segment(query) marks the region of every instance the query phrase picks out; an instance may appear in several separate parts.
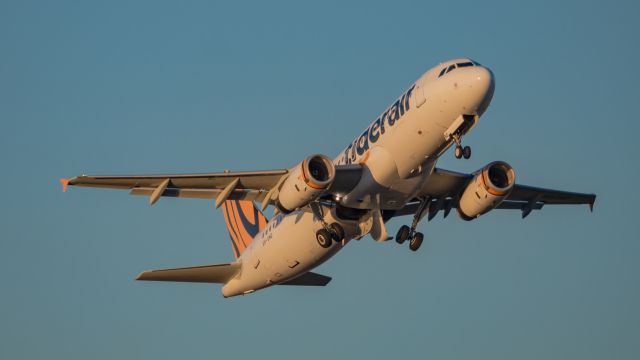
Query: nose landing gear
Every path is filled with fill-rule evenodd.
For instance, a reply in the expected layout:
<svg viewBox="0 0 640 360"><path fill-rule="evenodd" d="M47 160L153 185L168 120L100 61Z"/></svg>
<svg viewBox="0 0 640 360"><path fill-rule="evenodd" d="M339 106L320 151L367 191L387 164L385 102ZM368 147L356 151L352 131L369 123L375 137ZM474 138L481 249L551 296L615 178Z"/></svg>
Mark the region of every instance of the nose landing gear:
<svg viewBox="0 0 640 360"><path fill-rule="evenodd" d="M457 159L464 157L465 159L469 159L471 156L471 149L468 145L463 147L461 143L461 139L459 135L453 135L452 137L456 145L454 154Z"/></svg>
<svg viewBox="0 0 640 360"><path fill-rule="evenodd" d="M469 159L471 155L471 148L468 146L462 146L461 141L462 136L468 132L473 126L477 120L478 116L476 115L463 114L456 118L448 129L444 132L444 136L447 141L453 140L456 144L455 153L454 152L455 157L459 159L463 157L466 159Z"/></svg>

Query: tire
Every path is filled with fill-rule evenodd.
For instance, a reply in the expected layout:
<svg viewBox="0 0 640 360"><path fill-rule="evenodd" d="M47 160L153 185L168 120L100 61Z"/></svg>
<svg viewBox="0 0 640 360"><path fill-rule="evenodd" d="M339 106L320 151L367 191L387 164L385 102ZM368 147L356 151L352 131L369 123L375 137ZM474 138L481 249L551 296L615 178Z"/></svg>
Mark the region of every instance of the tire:
<svg viewBox="0 0 640 360"><path fill-rule="evenodd" d="M345 233L344 229L340 224L336 223L333 223L328 226L330 234L334 241L339 242L341 242L344 238L345 240Z"/></svg>
<svg viewBox="0 0 640 360"><path fill-rule="evenodd" d="M424 237L422 233L419 232L415 234L414 235L411 240L409 245L410 249L411 250L415 252L416 251L419 249L423 241Z"/></svg>
<svg viewBox="0 0 640 360"><path fill-rule="evenodd" d="M456 145L454 152L454 156L458 159L460 159L461 158L463 154L461 153L463 152L461 147L457 146Z"/></svg>
<svg viewBox="0 0 640 360"><path fill-rule="evenodd" d="M465 159L469 159L471 156L471 148L469 146L465 146L462 151L462 155Z"/></svg>
<svg viewBox="0 0 640 360"><path fill-rule="evenodd" d="M331 235L328 231L324 229L321 229L316 232L316 238L320 246L324 248L328 248L333 244Z"/></svg>
<svg viewBox="0 0 640 360"><path fill-rule="evenodd" d="M403 244L409 237L411 229L406 225L402 225L399 229L396 235L396 239L395 239L398 244Z"/></svg>

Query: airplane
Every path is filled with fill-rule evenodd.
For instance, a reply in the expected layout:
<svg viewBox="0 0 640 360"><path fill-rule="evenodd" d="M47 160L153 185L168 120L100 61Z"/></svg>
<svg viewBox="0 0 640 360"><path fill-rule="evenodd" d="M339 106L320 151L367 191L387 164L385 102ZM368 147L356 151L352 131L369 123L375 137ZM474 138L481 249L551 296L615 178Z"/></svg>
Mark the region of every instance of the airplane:
<svg viewBox="0 0 640 360"><path fill-rule="evenodd" d="M393 217L413 215L411 225L402 225L394 236L398 245L408 241L410 250L418 251L425 236L416 228L425 215L430 222L440 211L446 218L454 208L463 220L471 221L495 209L520 210L523 218L546 205L563 204L588 204L592 212L597 195L561 191L516 184L516 171L504 161L493 161L469 175L436 167L437 160L453 145L455 158L471 158L471 148L462 144L463 137L474 128L490 104L495 90L494 73L488 68L466 57L444 62L426 72L404 92L333 160L322 154L311 154L290 169L260 171L154 175L100 176L83 175L61 180L64 192L71 186L124 189L135 195L148 196L151 206L163 197L192 198L214 200L216 209L221 207L236 261L222 264L144 271L136 280L214 283L222 284L221 292L224 297L249 294L274 285L326 286L332 278L311 271L333 256L350 242L370 235L375 241L382 242L393 239L384 224ZM268 220L263 213L268 206L274 206L274 216Z"/></svg>

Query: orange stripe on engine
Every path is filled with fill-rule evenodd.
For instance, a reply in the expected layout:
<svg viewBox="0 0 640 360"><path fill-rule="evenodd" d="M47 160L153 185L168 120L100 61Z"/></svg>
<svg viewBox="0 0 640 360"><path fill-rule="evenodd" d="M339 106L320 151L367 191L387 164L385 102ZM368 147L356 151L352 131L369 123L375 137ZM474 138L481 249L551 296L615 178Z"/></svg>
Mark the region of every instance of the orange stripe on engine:
<svg viewBox="0 0 640 360"><path fill-rule="evenodd" d="M302 171L303 181L310 187L314 189L321 190L325 189L326 187L327 186L322 186L314 182L313 181L312 179L307 176L305 169L305 162L303 161L301 165L302 169Z"/></svg>
<svg viewBox="0 0 640 360"><path fill-rule="evenodd" d="M486 171L482 171L482 181L485 188L489 193L495 196L501 196L505 195L508 191L499 191L492 188L488 185L491 182L488 182L487 175L486 176L487 171L485 170Z"/></svg>

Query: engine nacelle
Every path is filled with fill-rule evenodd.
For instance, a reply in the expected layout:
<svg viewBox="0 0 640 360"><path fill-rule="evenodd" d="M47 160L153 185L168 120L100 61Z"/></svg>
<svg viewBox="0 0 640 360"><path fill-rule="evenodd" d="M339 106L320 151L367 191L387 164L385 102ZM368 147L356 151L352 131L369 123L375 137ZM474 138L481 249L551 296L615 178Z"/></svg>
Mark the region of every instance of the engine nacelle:
<svg viewBox="0 0 640 360"><path fill-rule="evenodd" d="M515 183L515 172L511 166L505 162L497 161L489 164L477 172L472 180L467 186L459 200L458 211L459 215L465 220L471 220L484 214L498 206L511 192Z"/></svg>
<svg viewBox="0 0 640 360"><path fill-rule="evenodd" d="M335 177L335 166L329 158L323 155L317 154L306 158L292 169L288 177L280 188L276 206L283 212L287 213L304 206L321 196L329 187L332 183Z"/></svg>

